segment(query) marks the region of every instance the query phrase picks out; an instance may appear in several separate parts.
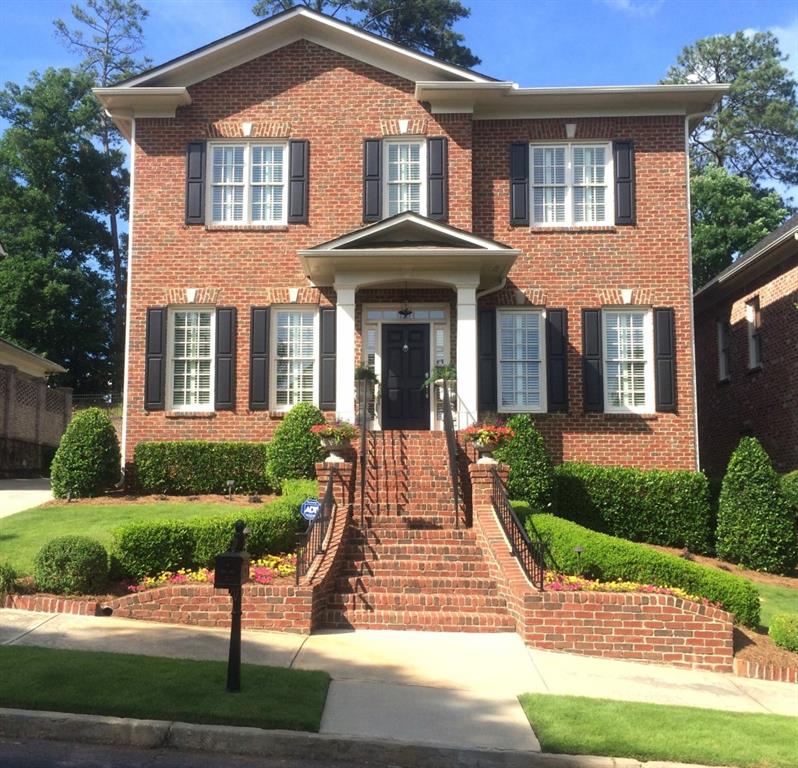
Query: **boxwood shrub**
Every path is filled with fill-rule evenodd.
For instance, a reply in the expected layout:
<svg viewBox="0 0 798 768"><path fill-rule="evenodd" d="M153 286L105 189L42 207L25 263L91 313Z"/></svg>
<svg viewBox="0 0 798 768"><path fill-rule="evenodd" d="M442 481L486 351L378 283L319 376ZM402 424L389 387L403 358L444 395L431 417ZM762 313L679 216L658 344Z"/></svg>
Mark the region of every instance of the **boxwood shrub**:
<svg viewBox="0 0 798 768"><path fill-rule="evenodd" d="M775 643L789 651L798 653L798 613L790 614L778 614L773 617L770 623L769 630L769 635Z"/></svg>
<svg viewBox="0 0 798 768"><path fill-rule="evenodd" d="M267 481L275 488L279 488L285 480L315 477L315 463L322 460L324 456L319 437L309 431L313 425L324 423L325 419L321 411L315 406L309 403L301 403L294 406L286 415L275 431L273 438L269 445L266 472Z"/></svg>
<svg viewBox="0 0 798 768"><path fill-rule="evenodd" d="M104 590L107 585L109 566L107 550L97 541L85 536L66 536L53 539L43 546L36 556L34 563L34 578L37 590L59 594L95 594Z"/></svg>
<svg viewBox="0 0 798 768"><path fill-rule="evenodd" d="M711 516L708 480L702 473L687 471L643 470L630 468L601 466L573 462L560 465L555 469L557 506L557 515L581 524L593 530L632 540L667 546L685 547L692 551L703 553L708 550L711 537Z"/></svg>
<svg viewBox="0 0 798 768"><path fill-rule="evenodd" d="M138 443L135 449L135 468L138 485L144 493L159 493L179 495L228 493L227 480L233 480L235 493L256 493L268 490L265 472L267 452L267 443L220 441L165 441Z"/></svg>
<svg viewBox="0 0 798 768"><path fill-rule="evenodd" d="M305 499L318 493L317 481L286 481L281 498L251 509L240 509L217 517L192 519L136 522L122 526L114 531L112 553L114 575L120 578L129 578L137 581L147 576L153 576L165 571L212 566L216 555L228 549L233 534L235 521L243 518L250 530L246 547L253 558L294 550L297 532L303 527L298 508Z"/></svg>
<svg viewBox="0 0 798 768"><path fill-rule="evenodd" d="M788 504L792 508L796 523L798 525L798 469L781 476L781 486L782 492Z"/></svg>
<svg viewBox="0 0 798 768"><path fill-rule="evenodd" d="M547 544L547 567L558 571L608 581L621 579L660 586L680 587L689 593L720 603L735 616L737 622L750 627L758 626L760 609L759 596L753 584L745 579L628 541L590 530L577 524L548 514L530 515L524 504L515 504L522 518L526 512L526 525L536 529ZM573 550L579 546L583 550L580 555Z"/></svg>

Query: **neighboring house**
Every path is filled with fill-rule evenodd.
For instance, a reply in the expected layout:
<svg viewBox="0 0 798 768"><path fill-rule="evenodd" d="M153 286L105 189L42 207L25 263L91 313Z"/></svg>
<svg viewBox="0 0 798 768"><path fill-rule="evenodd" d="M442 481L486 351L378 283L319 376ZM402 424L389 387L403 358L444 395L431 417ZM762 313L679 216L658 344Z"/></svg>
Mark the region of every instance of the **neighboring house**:
<svg viewBox="0 0 798 768"><path fill-rule="evenodd" d="M8 341L0 339L0 477L37 473L46 470L71 416L71 388L48 388L47 379L50 375L67 372L63 367Z"/></svg>
<svg viewBox="0 0 798 768"><path fill-rule="evenodd" d="M354 368L361 362L373 366L382 383L373 428L441 430L441 405L423 383L436 364L456 365L459 427L491 414L533 413L555 459L668 468L695 468L697 462L693 365L686 131L727 91L724 85L523 88L439 61L304 8L294 8L95 94L132 144L131 226L124 454L128 463L139 440L266 439L293 404L310 401L346 420L355 420Z"/></svg>
<svg viewBox="0 0 798 768"><path fill-rule="evenodd" d="M763 239L695 293L696 346L701 466L711 476L722 476L731 454L743 435L753 435L761 441L778 471L785 472L798 468L798 218L797 214Z"/></svg>

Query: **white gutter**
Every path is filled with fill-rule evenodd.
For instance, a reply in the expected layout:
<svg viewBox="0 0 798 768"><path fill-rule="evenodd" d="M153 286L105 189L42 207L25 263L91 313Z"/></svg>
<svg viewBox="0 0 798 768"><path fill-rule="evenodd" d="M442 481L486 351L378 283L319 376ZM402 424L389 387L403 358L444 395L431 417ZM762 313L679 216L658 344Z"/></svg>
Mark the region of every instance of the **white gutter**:
<svg viewBox="0 0 798 768"><path fill-rule="evenodd" d="M125 354L123 380L123 406L121 456L121 467L124 476L127 439L127 431L129 392L130 346L130 333L132 281L134 208L135 160L135 138L136 126L135 119L133 117L131 131L130 179L129 198L127 279L125 322Z"/></svg>
<svg viewBox="0 0 798 768"><path fill-rule="evenodd" d="M503 289L506 285L507 279L507 275L504 275L498 285L488 289L476 293L476 299L478 300L485 296Z"/></svg>

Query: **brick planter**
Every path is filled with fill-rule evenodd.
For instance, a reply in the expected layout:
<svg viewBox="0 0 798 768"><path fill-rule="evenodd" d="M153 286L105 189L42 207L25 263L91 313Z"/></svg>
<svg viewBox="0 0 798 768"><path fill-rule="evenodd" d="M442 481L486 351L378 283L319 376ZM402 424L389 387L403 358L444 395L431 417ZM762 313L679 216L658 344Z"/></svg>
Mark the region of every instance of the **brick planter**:
<svg viewBox="0 0 798 768"><path fill-rule="evenodd" d="M744 659L734 658L734 673L738 676L780 682L798 684L798 668L777 666L750 661Z"/></svg>
<svg viewBox="0 0 798 768"><path fill-rule="evenodd" d="M46 594L10 594L5 596L0 607L8 609L25 610L36 612L53 613L62 613L76 615L87 615L92 616L101 615L101 603L95 599L87 598L71 598Z"/></svg>

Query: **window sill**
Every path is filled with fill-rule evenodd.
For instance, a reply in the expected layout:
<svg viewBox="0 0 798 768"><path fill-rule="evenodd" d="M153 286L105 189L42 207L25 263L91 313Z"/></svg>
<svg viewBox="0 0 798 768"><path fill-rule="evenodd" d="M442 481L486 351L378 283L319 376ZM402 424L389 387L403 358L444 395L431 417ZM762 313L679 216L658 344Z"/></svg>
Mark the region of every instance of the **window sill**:
<svg viewBox="0 0 798 768"><path fill-rule="evenodd" d="M643 412L643 413L619 411L605 411L603 412L596 412L596 415L625 419L641 421L656 421L660 417L660 413Z"/></svg>
<svg viewBox="0 0 798 768"><path fill-rule="evenodd" d="M239 232L243 231L264 232L285 232L289 230L288 224L264 224L260 225L256 224L208 224L205 228L206 231L234 231Z"/></svg>
<svg viewBox="0 0 798 768"><path fill-rule="evenodd" d="M216 417L216 411L191 411L169 410L164 412L165 418L170 419L211 419Z"/></svg>
<svg viewBox="0 0 798 768"><path fill-rule="evenodd" d="M618 231L619 227L615 225L593 225L591 226L541 226L515 227L518 228L527 228L532 233L548 234L557 233L579 234L614 233Z"/></svg>
<svg viewBox="0 0 798 768"><path fill-rule="evenodd" d="M750 368L749 368L747 372L749 376L754 375L755 375L762 372L763 371L763 367L761 364L754 367Z"/></svg>

